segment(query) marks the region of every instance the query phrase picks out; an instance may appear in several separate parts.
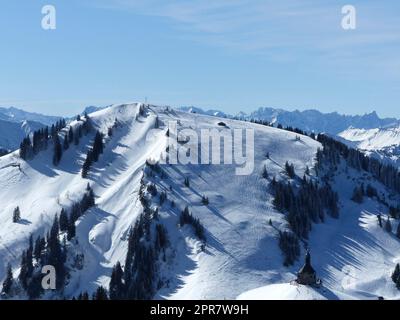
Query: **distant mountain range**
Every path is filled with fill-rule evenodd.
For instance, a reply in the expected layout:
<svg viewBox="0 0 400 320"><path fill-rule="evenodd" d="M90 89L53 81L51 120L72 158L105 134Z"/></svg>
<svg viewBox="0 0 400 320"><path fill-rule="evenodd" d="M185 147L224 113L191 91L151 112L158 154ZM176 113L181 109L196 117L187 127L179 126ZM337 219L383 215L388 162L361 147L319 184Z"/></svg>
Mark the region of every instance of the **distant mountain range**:
<svg viewBox="0 0 400 320"><path fill-rule="evenodd" d="M37 113L29 112L13 107L6 108L4 107L0 107L0 120L3 120L16 123L20 123L24 121L32 121L46 125L50 126L51 125L61 118L58 116L50 116Z"/></svg>
<svg viewBox="0 0 400 320"><path fill-rule="evenodd" d="M263 120L277 124L281 124L284 126L289 126L296 127L309 132L323 132L333 135L337 135L341 132L351 127L362 129L371 129L397 126L400 125L400 120L395 118L380 118L375 111L371 113L363 115L343 115L336 112L330 113L323 113L317 110L291 111L266 107L262 108L250 113L241 112L235 115L229 114L213 109L206 111L200 108L194 107L180 107L180 111L230 118L237 118L243 120Z"/></svg>
<svg viewBox="0 0 400 320"><path fill-rule="evenodd" d="M23 138L34 131L44 127L48 125L49 126L61 118L60 117L54 116L49 116L37 113L28 112L14 107L4 108L6 107L0 107L0 156L6 152L14 150L18 148Z"/></svg>
<svg viewBox="0 0 400 320"><path fill-rule="evenodd" d="M293 111L266 107L258 109L250 113L240 112L236 114L229 114L214 108L204 109L192 106L184 106L176 109L186 112L226 118L234 118L242 120L262 120L277 124L299 128L309 132L323 132L334 136L350 145L366 152L398 163L400 156L400 120L395 118L380 118L376 112L363 115L343 115L336 112L330 113L323 113L317 110ZM28 134L47 125L55 123L60 117L29 112L13 107L5 108L0 106L0 156L7 151L17 149L22 139ZM104 109L108 107L88 106L82 111L89 114Z"/></svg>

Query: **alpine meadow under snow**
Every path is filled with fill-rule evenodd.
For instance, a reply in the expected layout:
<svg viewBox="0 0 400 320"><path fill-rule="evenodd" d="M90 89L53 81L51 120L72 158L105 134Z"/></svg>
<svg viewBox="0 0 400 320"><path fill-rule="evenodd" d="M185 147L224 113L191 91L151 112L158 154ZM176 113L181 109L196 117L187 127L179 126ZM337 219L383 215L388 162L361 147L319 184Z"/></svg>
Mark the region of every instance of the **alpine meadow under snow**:
<svg viewBox="0 0 400 320"><path fill-rule="evenodd" d="M108 107L54 128L51 133L40 132L37 137L40 148L22 158L18 150L0 158L0 198L3 204L0 210L0 281L11 278L9 290L0 297L4 299L46 299L84 297L126 299L377 299L399 299L400 295L392 276L396 264L400 262L400 233L398 229L400 188L398 172L368 160L325 136L306 135L293 128L279 129L267 123L255 123L180 111L165 107L134 103ZM248 175L236 175L237 164L163 164L173 151L166 146L171 133L167 126L170 121L177 121L179 132L189 128L199 133L201 129L216 129L230 134L234 129L254 129L254 171ZM41 266L54 259L63 274L56 290L42 290L35 285ZM306 249L310 250L313 266L322 284L313 288L295 282L297 272L302 265ZM187 148L187 137L179 137L179 148ZM207 146L199 144L200 151ZM6 277L11 269L12 277Z"/></svg>

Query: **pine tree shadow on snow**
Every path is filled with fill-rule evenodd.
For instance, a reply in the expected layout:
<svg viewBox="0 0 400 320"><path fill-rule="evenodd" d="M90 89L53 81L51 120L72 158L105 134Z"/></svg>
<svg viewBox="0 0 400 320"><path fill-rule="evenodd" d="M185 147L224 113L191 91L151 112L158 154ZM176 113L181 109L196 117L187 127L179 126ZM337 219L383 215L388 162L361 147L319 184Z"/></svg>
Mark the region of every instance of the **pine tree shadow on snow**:
<svg viewBox="0 0 400 320"><path fill-rule="evenodd" d="M24 225L31 225L32 223L32 222L26 219L21 219L17 222L16 222L17 224Z"/></svg>

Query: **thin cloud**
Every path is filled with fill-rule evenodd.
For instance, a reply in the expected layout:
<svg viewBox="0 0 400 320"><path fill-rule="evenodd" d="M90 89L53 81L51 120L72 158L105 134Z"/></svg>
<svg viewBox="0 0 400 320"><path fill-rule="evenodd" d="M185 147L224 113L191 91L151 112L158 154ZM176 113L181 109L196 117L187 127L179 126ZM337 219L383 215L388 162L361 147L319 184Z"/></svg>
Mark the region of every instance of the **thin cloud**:
<svg viewBox="0 0 400 320"><path fill-rule="evenodd" d="M173 27L178 28L177 36L184 39L243 53L264 54L266 58L278 61L297 61L302 55L315 56L316 61L329 57L329 63L346 64L365 66L374 62L377 56L385 60L385 64L398 64L398 54L400 47L400 27L396 13L400 6L394 1L378 5L372 1L352 1L357 10L358 29L351 31L345 31L341 28L342 6L338 1L326 1L308 0L302 1L284 0L278 1L260 0L113 0L105 2L95 2L98 7L117 10L130 10L135 14L161 17L173 22ZM348 50L352 54L345 54Z"/></svg>

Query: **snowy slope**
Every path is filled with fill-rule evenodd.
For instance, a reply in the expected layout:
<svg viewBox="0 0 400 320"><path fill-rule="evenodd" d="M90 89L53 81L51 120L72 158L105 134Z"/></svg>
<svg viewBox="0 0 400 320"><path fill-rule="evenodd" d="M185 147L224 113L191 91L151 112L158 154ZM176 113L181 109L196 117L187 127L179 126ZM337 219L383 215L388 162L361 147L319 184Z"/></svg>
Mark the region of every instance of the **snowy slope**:
<svg viewBox="0 0 400 320"><path fill-rule="evenodd" d="M280 109L264 107L250 113L239 112L236 116L213 110L204 111L203 109L195 107L182 107L178 109L180 110L193 113L245 120L264 120L274 124L279 124L301 129L307 132L326 133L338 138L351 147L364 151L369 155L377 157L385 161L389 161L399 165L400 163L400 133L399 120L395 118L380 118L375 111L369 114L352 116L335 113L323 113L317 110L291 111Z"/></svg>
<svg viewBox="0 0 400 320"><path fill-rule="evenodd" d="M348 141L350 145L364 151L368 154L376 156L382 159L392 161L397 164L400 164L399 160L400 158L400 127L396 125L383 128L365 129L350 128L338 134L338 136Z"/></svg>
<svg viewBox="0 0 400 320"><path fill-rule="evenodd" d="M340 293L334 293L329 290L325 288L316 288L300 285L294 283L275 284L251 290L240 295L237 299L240 300L337 300L338 298L343 299L350 299L350 297Z"/></svg>
<svg viewBox="0 0 400 320"><path fill-rule="evenodd" d="M164 179L153 178L157 188L168 192L168 204L159 207L160 220L168 230L174 254L163 269L163 276L169 280L168 285L161 288L155 298L178 299L234 299L244 292L272 284L286 284L293 280L302 260L289 268L283 267L283 258L277 242L278 231L287 228L285 216L274 209L267 181L260 176L265 164L270 175L285 180L284 165L286 161L293 163L297 174L302 177L307 166L313 167L316 150L322 146L311 138L303 136L298 140L295 133L245 122L223 119L229 129L255 129L255 170L248 176L235 176L236 165L162 165L166 175ZM96 207L91 209L77 223L77 243L71 244L75 251L85 253L85 262L82 270L71 270L71 278L64 292L67 298L84 290L93 291L99 285L108 285L111 269L117 261L124 263L127 247L127 234L142 210L138 195L146 159L158 159L165 151L167 123L171 120L178 121L179 129L190 128L197 131L207 128L221 128L216 117L176 111L163 107L150 106L142 116L138 116L140 104L113 105L90 115L96 128L104 132L118 119L122 125L107 139L104 153L93 167L87 179L81 178L80 172L86 151L93 136L83 138L79 146L72 146L65 153L59 166L55 168L51 163L52 153L50 149L28 162L22 160L14 153L0 158L0 198L4 204L0 209L0 279L4 278L6 264L10 262L17 274L22 249L26 248L29 235L43 234L50 226L56 213L80 197L89 181L96 195ZM376 226L376 215L382 208L372 199L359 206L350 201L354 180L371 178L342 168L333 179L333 188L340 193L341 217L337 220L328 218L325 224L315 225L309 239L315 269L324 282L325 291L332 294L320 294L326 298L373 298L381 295L390 298L400 298L399 293L389 278L395 263L400 260L400 241ZM188 227L177 228L179 212L187 205L205 227L207 242L205 250L201 251L201 244ZM282 295L290 299L320 297L307 291L296 296L282 288ZM23 221L17 224L11 222L12 210L20 205ZM202 194L210 199L208 207L201 204ZM184 187L184 178L190 178L190 187ZM347 285L349 269L354 283ZM380 192L390 193L377 183ZM264 298L272 298L269 289ZM155 129L157 120L161 126ZM176 207L169 205L172 199ZM254 294L263 296L262 291Z"/></svg>

